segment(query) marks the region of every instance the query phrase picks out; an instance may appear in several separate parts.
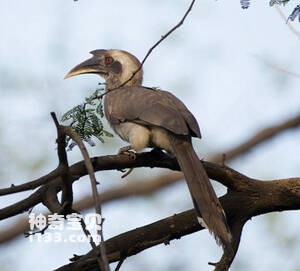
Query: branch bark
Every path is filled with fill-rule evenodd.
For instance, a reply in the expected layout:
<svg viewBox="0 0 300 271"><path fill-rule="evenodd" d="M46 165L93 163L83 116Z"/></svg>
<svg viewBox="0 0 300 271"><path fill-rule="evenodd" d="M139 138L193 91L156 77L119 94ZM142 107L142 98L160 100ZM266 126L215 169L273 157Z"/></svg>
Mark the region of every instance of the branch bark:
<svg viewBox="0 0 300 271"><path fill-rule="evenodd" d="M219 182L228 187L228 193L219 200L224 207L233 236L234 251L231 253L225 250L222 258L219 263L215 264L217 271L222 270L227 270L233 260L239 245L241 233L243 226L251 217L273 211L294 210L300 208L300 178L296 178L268 181L263 182L249 178L238 172L228 167L207 162L203 162L205 168L210 178ZM96 157L91 159L93 166L96 171L101 170L120 169L136 167L162 167L174 170L180 170L176 159L162 152L149 152L145 153L137 154L135 161L126 155ZM157 243L159 238L160 243L188 234L185 230L184 232L174 235L168 225L163 228L161 224L160 227L164 232L169 230L170 239L166 239L165 234L158 235L154 238L149 240L145 237L144 229L140 232L135 232L139 236L143 236L147 239L146 246L140 246L134 243L132 247L128 247L128 237L125 232L124 243L120 241L116 243L114 239L106 244L108 248L111 241L114 244L112 249L107 250L107 256L109 261L121 260L125 257L133 255L144 249ZM44 194L48 191L50 184L52 190L54 186L57 193L62 186L57 186L58 179L42 187L30 197L35 197L35 201L31 203L30 207L34 206L38 203L38 199L42 200ZM70 175L79 177L86 175L87 171L84 162L78 162L70 167ZM16 209L11 207L6 207L0 211L0 219L16 214ZM83 264L92 263L94 258L88 258ZM20 207L22 202L14 205L14 207ZM24 205L19 211L24 211ZM200 230L200 228L193 228L193 230ZM72 183L76 178L75 177L71 179ZM185 224L182 226L186 227L189 225ZM112 258L112 255L119 255ZM158 226L154 224L155 229ZM69 265L69 269L73 265Z"/></svg>
<svg viewBox="0 0 300 271"><path fill-rule="evenodd" d="M233 235L233 243L234 249L233 253L226 251L219 262L215 264L215 271L228 270L236 254L240 241L242 230L245 223L254 216L276 211L300 209L300 178L295 178L267 181L261 181L252 179L233 170L225 166L221 166L210 163L204 163L206 171L210 177L230 187L227 194L219 199L226 213L229 225ZM115 262L136 254L150 247L160 244L168 244L170 241L203 229L197 222L194 210L191 210L172 216L156 222L116 236L106 241L107 255L109 262ZM96 255L94 250L92 250L84 256L73 258L74 262L57 269L56 271L99 270L96 264Z"/></svg>
<svg viewBox="0 0 300 271"><path fill-rule="evenodd" d="M274 186L265 186L264 182L251 179L229 168L211 163L203 162L206 170L210 178L218 181L228 187L229 191L225 196L221 198L221 202L226 210L230 226L234 236L234 253L225 252L220 262L215 265L217 270L227 270L232 262L239 245L240 237L244 223L253 216L273 211L290 210L299 208L299 194L300 186L298 178L265 182L269 185L271 184ZM176 159L161 152L152 152L137 154L137 159L133 160L126 155L98 157L92 158L91 162L95 171L139 167L160 167L175 170L179 169ZM61 184L63 174L65 174L65 170L59 167L48 175L36 180L36 182L30 182L27 188L25 183L21 189L27 190L28 187L37 187L42 184L40 188L29 197L17 203L0 210L0 220L23 212L30 209L39 203L50 193L51 195L56 194L62 189ZM233 157L239 153L243 153L245 149L250 148L268 139L289 128L298 127L300 120L300 115L292 119L261 132L249 140L245 146L237 150L233 151L229 158ZM83 161L70 166L68 174L71 176L68 181L70 185L81 177L89 174ZM50 209L55 209L59 203L57 199L50 201L58 204L49 206ZM181 178L181 174L176 172L176 178L172 179L172 183ZM12 194L16 192L15 186L7 189L5 193L10 192L9 189L13 190ZM113 258L113 260L121 260L125 257L123 251L120 258ZM124 247L126 257L134 254L130 254ZM111 198L122 197L122 193L113 196ZM166 240L165 236L160 236L159 240ZM155 245L157 241L150 240L150 243ZM128 190L127 196L135 190ZM146 249L148 247L140 247L140 250ZM188 234L183 231L181 236ZM269 204L263 204L263 199ZM125 244L119 244L120 249ZM94 259L88 258L88 263ZM112 250L114 254L115 256L116 251Z"/></svg>
<svg viewBox="0 0 300 271"><path fill-rule="evenodd" d="M131 182L100 194L101 202L105 203L112 200L116 200L135 195L142 195L152 193L162 188L173 184L181 180L184 176L179 172L173 172L161 175L158 179L156 178L147 182ZM262 143L273 138L281 133L294 128L298 128L300 124L300 115L297 115L280 123L267 127L256 133L251 137L249 139L230 150L209 156L209 161L220 162L222 159L222 154L225 153L227 162L243 154ZM8 188L0 189L0 196L23 191L34 189L53 181L58 178L63 172L63 168L57 168L48 174L42 177L27 183L16 186L13 185ZM21 234L28 230L28 223L27 219L20 219L16 225L6 230L0 231L0 244L11 240L19 234ZM20 206L12 206L11 211L16 210L16 214L20 213L19 207L22 207L27 204L27 208L23 208L23 211L28 210L32 204L39 202L40 196L38 192L30 197L30 199L25 199ZM84 210L93 206L93 200L91 196L89 196L73 204L76 210ZM75 175L79 173L73 164L72 168L73 172L73 182L84 175Z"/></svg>
<svg viewBox="0 0 300 271"><path fill-rule="evenodd" d="M95 208L96 213L102 217L100 201L99 196L97 189L97 183L95 175L93 166L91 162L90 157L86 148L80 137L71 127L60 125L54 112L50 112L56 126L57 132L58 155L59 159L59 167L63 168L65 172L60 176L62 180L61 191L62 189L62 207L65 208L67 213L72 211L73 197L72 182L72 178L70 174L67 157L66 150L66 134L78 145L84 159L85 166L90 179L92 190L93 197ZM98 267L103 271L110 271L110 269L106 255L106 251L103 233L102 229L103 225L103 219L100 224L100 229L97 229L97 234L100 236L101 240L99 247L100 257L97 257ZM54 189L48 189L45 194L49 195L53 198L57 199L57 192L51 190ZM46 201L44 196L44 205L53 213L60 213L57 211L49 208L49 203L53 202L55 201ZM82 219L81 223L83 227L83 231L86 233L86 229L84 221ZM95 248L93 241L90 241L94 250ZM59 206L58 199L54 202Z"/></svg>

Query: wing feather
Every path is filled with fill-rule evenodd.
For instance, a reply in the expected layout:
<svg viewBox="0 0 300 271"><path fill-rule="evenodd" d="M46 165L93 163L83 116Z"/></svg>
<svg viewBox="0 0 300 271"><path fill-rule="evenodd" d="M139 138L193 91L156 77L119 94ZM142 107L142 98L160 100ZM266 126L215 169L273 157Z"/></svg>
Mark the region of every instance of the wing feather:
<svg viewBox="0 0 300 271"><path fill-rule="evenodd" d="M105 109L107 118L112 124L119 122L130 121L148 125L159 126L179 135L188 135L200 137L201 136L198 124L195 118L192 114L181 101L169 92L160 90L141 87L126 87L118 89L112 91L105 96Z"/></svg>

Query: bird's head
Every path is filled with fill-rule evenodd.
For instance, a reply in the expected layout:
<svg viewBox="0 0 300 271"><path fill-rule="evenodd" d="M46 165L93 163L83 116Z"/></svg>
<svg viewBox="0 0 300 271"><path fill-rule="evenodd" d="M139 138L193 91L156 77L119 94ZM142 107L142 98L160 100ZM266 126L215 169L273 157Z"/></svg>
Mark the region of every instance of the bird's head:
<svg viewBox="0 0 300 271"><path fill-rule="evenodd" d="M66 76L64 77L65 79L76 75L89 73L98 74L106 80L107 87L108 89L120 86L129 79L136 70L138 70L141 64L137 58L131 54L125 51L121 50L104 50L103 49L90 52L93 56L89 59L81 63L68 72ZM141 68L130 81L125 84L125 86L142 85L143 72Z"/></svg>

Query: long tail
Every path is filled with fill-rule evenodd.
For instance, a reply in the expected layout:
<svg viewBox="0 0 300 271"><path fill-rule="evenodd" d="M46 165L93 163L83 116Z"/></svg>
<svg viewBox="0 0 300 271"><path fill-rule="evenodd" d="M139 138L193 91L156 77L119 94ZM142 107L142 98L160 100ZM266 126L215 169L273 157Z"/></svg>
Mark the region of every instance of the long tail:
<svg viewBox="0 0 300 271"><path fill-rule="evenodd" d="M225 213L218 199L202 164L194 150L192 144L186 140L175 137L171 139L174 153L176 156L181 169L185 176L198 218L200 224L210 230L213 234L218 244L223 246L223 248L230 247L231 235L226 219Z"/></svg>

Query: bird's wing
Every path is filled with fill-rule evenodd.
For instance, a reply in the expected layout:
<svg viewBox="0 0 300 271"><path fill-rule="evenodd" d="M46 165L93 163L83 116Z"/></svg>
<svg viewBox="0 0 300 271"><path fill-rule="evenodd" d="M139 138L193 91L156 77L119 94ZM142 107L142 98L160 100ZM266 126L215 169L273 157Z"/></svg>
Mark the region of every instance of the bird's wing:
<svg viewBox="0 0 300 271"><path fill-rule="evenodd" d="M113 123L118 122L131 121L147 125L159 126L179 135L189 135L199 137L201 137L199 126L195 118L192 114L180 100L170 93L165 91L140 87L124 87L110 92L105 99L105 110L108 111L109 121Z"/></svg>

